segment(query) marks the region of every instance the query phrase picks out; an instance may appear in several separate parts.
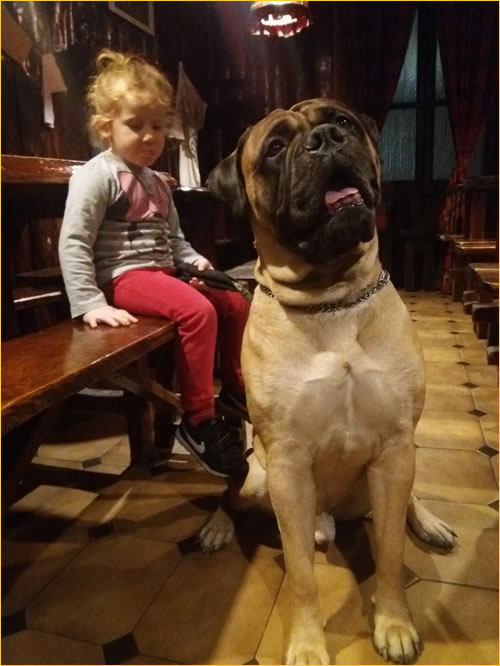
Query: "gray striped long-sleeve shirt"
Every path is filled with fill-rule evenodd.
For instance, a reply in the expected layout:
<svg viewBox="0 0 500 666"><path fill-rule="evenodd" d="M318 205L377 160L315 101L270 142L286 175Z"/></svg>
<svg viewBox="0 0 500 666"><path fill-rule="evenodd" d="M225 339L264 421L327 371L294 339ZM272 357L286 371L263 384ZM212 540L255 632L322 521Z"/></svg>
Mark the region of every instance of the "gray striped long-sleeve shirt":
<svg viewBox="0 0 500 666"><path fill-rule="evenodd" d="M99 154L77 170L71 177L59 242L59 256L63 277L71 308L71 316L76 317L108 303L101 289L104 284L131 269L142 267L169 267L182 262L193 262L201 257L184 238L170 189L159 174L148 168L143 168L137 175L115 154L108 150Z"/></svg>

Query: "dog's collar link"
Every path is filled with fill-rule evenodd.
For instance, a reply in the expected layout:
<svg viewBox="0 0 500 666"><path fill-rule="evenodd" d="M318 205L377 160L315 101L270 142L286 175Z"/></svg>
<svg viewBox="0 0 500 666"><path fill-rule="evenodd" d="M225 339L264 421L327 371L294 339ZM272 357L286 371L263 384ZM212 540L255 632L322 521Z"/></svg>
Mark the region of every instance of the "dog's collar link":
<svg viewBox="0 0 500 666"><path fill-rule="evenodd" d="M363 291L357 299L351 302L343 303L344 302L334 303L330 303L311 305L287 305L287 307L304 312L312 314L316 313L333 312L340 310L351 308L359 304L364 302L384 287L390 279L390 275L388 271L382 269L377 281L373 286ZM263 285L259 285L260 290L267 296L276 300L276 296L270 289Z"/></svg>

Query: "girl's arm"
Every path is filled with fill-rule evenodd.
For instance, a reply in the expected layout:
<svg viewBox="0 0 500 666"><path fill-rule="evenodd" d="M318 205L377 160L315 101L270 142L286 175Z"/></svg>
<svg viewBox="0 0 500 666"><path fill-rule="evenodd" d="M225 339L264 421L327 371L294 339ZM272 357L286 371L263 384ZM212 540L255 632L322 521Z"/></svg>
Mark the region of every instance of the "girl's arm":
<svg viewBox="0 0 500 666"><path fill-rule="evenodd" d="M70 180L64 216L58 245L60 264L73 318L83 315L83 320L94 329L100 321L112 326L127 325L137 319L125 311L117 309L107 304L104 294L98 287L96 281L93 246L101 223L104 217L110 198L110 179L97 164L87 164L74 174Z"/></svg>
<svg viewBox="0 0 500 666"><path fill-rule="evenodd" d="M173 260L175 265L183 262L197 264L200 262L203 264L207 263L211 266L209 261L195 250L185 238L180 225L179 216L171 195L170 196L170 213L167 221L169 241L171 247ZM202 270L208 266L203 267L199 266Z"/></svg>
<svg viewBox="0 0 500 666"><path fill-rule="evenodd" d="M206 258L195 251L188 241L187 242L180 227L179 217L173 201L171 199L171 211L168 219L169 229L169 238L171 246L174 263L176 265L182 262L191 263L195 265L201 271L213 268L211 262ZM197 289L202 290L206 289L205 283L198 278L194 277L188 282L191 286Z"/></svg>

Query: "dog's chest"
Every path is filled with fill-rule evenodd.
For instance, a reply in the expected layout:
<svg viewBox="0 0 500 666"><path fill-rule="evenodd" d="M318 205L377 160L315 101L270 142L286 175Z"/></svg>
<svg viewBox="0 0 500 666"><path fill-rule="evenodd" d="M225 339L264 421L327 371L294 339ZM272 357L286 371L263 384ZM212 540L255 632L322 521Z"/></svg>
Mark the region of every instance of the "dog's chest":
<svg viewBox="0 0 500 666"><path fill-rule="evenodd" d="M274 344L269 349L261 337L255 341L259 345L258 390L260 406L267 420L277 421L280 427L294 433L294 438L309 445L313 442L318 457L328 456L356 466L366 463L373 453L373 449L393 426L404 399L394 388L391 379L391 370L377 352L377 344L363 346L360 342L360 329L358 317L349 313L335 313L335 326L327 314L296 322L290 319L280 322L280 332L283 336L282 346Z"/></svg>
<svg viewBox="0 0 500 666"><path fill-rule="evenodd" d="M303 367L297 379L302 375L303 383L298 392L298 399L305 407L304 426L315 432L315 440L318 453L335 454L344 461L357 465L362 464L371 455L373 448L393 422L399 401L391 387L389 375L381 365L356 343L347 346L337 345L332 349L315 353Z"/></svg>

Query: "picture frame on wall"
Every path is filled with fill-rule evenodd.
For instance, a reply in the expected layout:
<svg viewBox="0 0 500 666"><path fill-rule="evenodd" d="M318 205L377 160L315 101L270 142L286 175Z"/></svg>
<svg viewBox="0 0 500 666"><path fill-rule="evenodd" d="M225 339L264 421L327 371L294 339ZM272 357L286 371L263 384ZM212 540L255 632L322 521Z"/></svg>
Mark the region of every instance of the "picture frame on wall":
<svg viewBox="0 0 500 666"><path fill-rule="evenodd" d="M153 1L131 1L117 2L109 1L108 4L110 10L151 35L155 34Z"/></svg>

